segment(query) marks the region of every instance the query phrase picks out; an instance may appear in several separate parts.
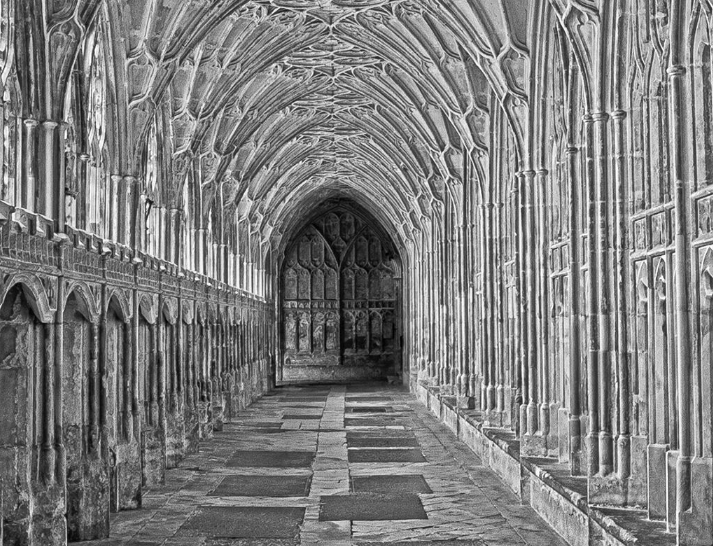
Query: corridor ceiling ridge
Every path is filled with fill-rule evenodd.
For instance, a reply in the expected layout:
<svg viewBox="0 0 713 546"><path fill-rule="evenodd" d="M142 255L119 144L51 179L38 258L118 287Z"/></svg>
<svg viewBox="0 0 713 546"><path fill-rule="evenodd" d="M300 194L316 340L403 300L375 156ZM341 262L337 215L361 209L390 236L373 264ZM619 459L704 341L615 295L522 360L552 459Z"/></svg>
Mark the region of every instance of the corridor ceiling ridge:
<svg viewBox="0 0 713 546"><path fill-rule="evenodd" d="M127 89L133 135L146 135L157 118L170 133L176 187L185 183L185 173L175 166L197 161L201 171L200 182L209 196L222 195L254 226L259 225L265 239L280 240L286 220L308 207L300 196L360 195L406 239L417 228L408 210L423 211L424 204L442 201L447 181L463 181L464 164L488 150L491 91L501 104L526 100L528 0L128 0L126 12L112 8L114 17L131 26L128 37L113 36L124 41L128 60ZM312 185L320 191L304 191Z"/></svg>

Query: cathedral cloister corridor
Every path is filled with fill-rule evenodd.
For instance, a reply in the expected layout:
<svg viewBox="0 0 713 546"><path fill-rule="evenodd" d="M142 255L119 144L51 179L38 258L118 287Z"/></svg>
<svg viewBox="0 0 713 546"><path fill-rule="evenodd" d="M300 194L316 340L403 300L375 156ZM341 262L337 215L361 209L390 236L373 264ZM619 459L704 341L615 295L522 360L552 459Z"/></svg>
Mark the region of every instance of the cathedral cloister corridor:
<svg viewBox="0 0 713 546"><path fill-rule="evenodd" d="M108 546L362 544L645 546L713 546L713 0L0 0L0 545L49 546L78 542Z"/></svg>

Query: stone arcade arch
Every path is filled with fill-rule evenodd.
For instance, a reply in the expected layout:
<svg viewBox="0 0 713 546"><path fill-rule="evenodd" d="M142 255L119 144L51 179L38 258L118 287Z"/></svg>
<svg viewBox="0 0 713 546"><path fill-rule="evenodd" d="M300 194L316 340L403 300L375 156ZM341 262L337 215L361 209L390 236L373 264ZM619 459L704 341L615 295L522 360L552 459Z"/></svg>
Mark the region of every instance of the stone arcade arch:
<svg viewBox="0 0 713 546"><path fill-rule="evenodd" d="M360 207L345 201L337 201L333 206L321 211L296 232L286 250L280 275L281 358L277 373L277 383L327 381L347 381L380 379L401 374L401 308L400 259L392 240L369 214Z"/></svg>

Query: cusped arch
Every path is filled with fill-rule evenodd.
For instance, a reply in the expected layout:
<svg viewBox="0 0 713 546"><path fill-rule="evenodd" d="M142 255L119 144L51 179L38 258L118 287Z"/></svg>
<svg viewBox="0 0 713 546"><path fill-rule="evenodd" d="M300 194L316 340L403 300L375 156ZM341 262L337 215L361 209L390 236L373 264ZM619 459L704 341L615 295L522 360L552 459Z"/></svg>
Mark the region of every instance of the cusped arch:
<svg viewBox="0 0 713 546"><path fill-rule="evenodd" d="M187 325L193 324L196 314L194 308L194 302L189 302L183 301L181 307L182 313L182 318L183 322Z"/></svg>
<svg viewBox="0 0 713 546"><path fill-rule="evenodd" d="M157 305L156 298L151 296L147 294L141 294L139 298L139 310L141 314L144 318L149 324L155 324L157 320Z"/></svg>
<svg viewBox="0 0 713 546"><path fill-rule="evenodd" d="M133 316L131 304L130 302L122 290L116 289L110 289L107 294L106 301L105 313L108 314L109 310L113 309L124 323L128 323Z"/></svg>
<svg viewBox="0 0 713 546"><path fill-rule="evenodd" d="M167 298L164 299L161 311L163 316L171 325L175 325L177 321L178 317L178 301L174 298Z"/></svg>
<svg viewBox="0 0 713 546"><path fill-rule="evenodd" d="M34 275L27 273L17 273L9 276L0 286L0 305L3 305L8 295L14 287L19 286L21 287L31 309L39 321L43 323L51 323L54 319L54 310L51 308L48 295L44 286L39 278Z"/></svg>
<svg viewBox="0 0 713 546"><path fill-rule="evenodd" d="M87 283L83 281L71 281L67 283L65 298L61 303L61 309L65 310L70 297L74 295L80 313L91 323L96 324L99 322L101 313L100 305L91 289Z"/></svg>

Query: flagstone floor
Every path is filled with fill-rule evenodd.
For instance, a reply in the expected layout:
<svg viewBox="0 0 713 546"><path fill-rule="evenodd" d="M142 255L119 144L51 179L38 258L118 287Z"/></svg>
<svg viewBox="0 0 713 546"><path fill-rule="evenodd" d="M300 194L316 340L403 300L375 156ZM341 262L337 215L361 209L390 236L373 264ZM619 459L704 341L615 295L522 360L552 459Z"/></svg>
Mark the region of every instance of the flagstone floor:
<svg viewBox="0 0 713 546"><path fill-rule="evenodd" d="M223 546L364 545L381 544L455 546L517 545L557 546L566 544L529 507L521 505L514 494L408 392L383 385L284 387L259 401L201 445L200 452L187 457L178 469L168 471L165 486L146 491L142 509L112 515L110 539L85 543L98 546Z"/></svg>

